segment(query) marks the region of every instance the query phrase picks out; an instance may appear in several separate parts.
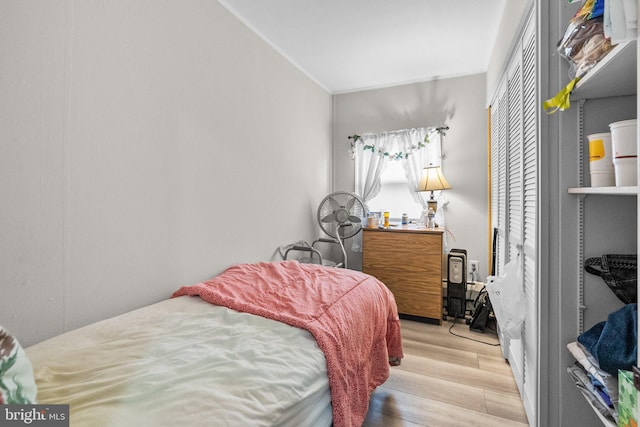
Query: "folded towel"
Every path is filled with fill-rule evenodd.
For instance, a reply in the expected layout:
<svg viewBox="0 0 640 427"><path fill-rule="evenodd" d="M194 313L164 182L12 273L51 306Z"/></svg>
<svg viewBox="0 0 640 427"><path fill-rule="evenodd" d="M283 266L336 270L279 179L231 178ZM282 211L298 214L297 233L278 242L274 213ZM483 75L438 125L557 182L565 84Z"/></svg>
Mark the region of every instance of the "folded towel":
<svg viewBox="0 0 640 427"><path fill-rule="evenodd" d="M578 341L597 360L599 367L613 376L617 376L618 370L631 370L637 359L637 304L629 304L610 314L605 322L600 322L578 337Z"/></svg>

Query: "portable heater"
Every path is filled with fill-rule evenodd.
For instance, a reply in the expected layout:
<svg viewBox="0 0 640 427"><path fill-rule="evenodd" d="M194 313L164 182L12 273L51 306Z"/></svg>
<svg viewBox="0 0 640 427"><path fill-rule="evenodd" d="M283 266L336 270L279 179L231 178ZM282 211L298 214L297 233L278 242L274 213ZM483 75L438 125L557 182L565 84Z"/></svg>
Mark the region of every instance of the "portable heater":
<svg viewBox="0 0 640 427"><path fill-rule="evenodd" d="M466 279L467 263L467 255L466 250L458 249L452 249L449 253L447 259L447 312L449 316L464 318L466 310L466 299L467 283Z"/></svg>

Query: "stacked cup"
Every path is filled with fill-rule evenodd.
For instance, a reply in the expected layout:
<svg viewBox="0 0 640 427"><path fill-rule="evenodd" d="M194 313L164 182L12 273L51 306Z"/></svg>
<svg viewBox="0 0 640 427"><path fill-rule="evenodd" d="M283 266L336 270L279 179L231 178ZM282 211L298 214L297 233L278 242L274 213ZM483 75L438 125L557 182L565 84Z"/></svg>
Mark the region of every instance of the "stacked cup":
<svg viewBox="0 0 640 427"><path fill-rule="evenodd" d="M615 171L615 186L637 186L637 119L632 119L611 123L610 125L614 167Z"/></svg>
<svg viewBox="0 0 640 427"><path fill-rule="evenodd" d="M612 159L612 144L611 133L598 133L587 136L589 143L589 152L591 183L591 187L601 187L612 186L615 184L614 165Z"/></svg>

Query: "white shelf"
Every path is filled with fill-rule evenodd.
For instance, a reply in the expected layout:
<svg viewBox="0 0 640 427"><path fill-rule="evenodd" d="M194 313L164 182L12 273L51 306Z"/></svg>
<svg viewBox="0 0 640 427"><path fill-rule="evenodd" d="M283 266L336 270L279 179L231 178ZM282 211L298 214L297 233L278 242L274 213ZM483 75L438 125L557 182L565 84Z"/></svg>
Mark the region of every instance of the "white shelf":
<svg viewBox="0 0 640 427"><path fill-rule="evenodd" d="M638 186L625 186L623 187L579 187L569 188L568 191L571 194L583 194L587 195L591 194L596 195L623 195L638 196Z"/></svg>
<svg viewBox="0 0 640 427"><path fill-rule="evenodd" d="M636 94L637 90L636 67L637 63L636 40L624 42L617 45L576 84L571 96L571 100L601 98L606 97L630 95Z"/></svg>

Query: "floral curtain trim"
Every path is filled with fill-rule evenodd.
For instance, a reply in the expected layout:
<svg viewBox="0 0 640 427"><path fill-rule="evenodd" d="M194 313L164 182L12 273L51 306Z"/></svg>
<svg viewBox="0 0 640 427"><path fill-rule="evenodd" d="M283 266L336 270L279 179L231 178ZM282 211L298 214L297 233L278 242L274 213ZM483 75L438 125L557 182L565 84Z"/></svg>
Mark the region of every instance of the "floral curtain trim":
<svg viewBox="0 0 640 427"><path fill-rule="evenodd" d="M356 148L359 142L362 144L362 150L367 151L368 150L375 154L377 150L378 155L387 157L391 160L398 160L407 159L413 152L421 149L431 142L429 136L437 131L440 135L444 135L444 132L449 129L446 125L441 127L429 127L423 139L412 145L404 151L390 152L379 149L376 149L374 145L364 142L363 136L359 134L355 134L347 137L350 141L350 148L349 153L352 159L355 160ZM399 131L386 132L387 135L402 132L406 132L407 130ZM375 137L377 135L365 134L366 137L370 135Z"/></svg>

